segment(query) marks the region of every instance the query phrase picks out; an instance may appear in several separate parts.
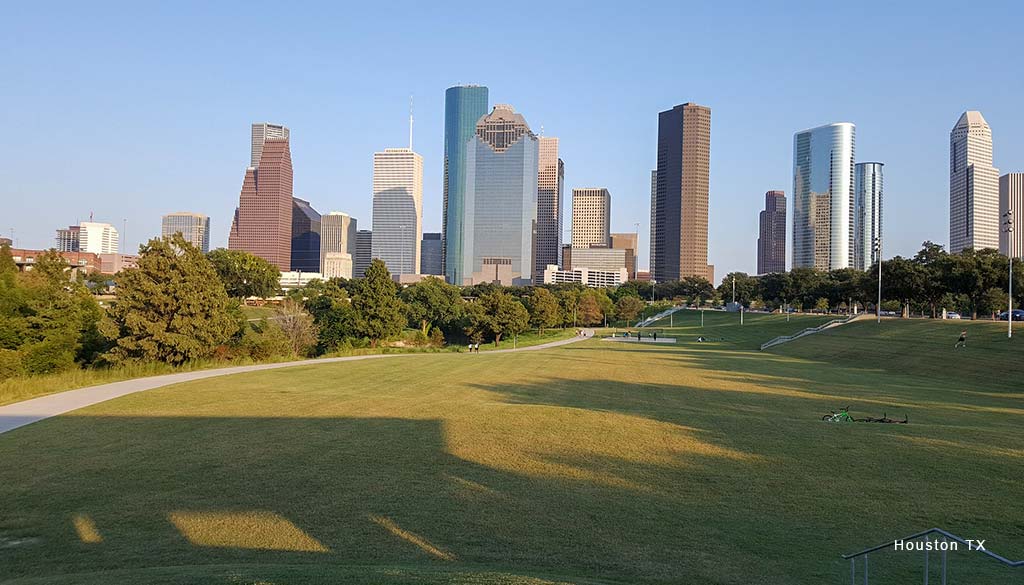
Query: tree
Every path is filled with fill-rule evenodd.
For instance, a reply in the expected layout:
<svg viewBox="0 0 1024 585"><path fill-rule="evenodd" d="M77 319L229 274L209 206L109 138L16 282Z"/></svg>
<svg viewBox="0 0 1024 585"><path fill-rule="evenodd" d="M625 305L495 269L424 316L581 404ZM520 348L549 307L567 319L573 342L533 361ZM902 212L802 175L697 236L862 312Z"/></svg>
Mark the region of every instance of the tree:
<svg viewBox="0 0 1024 585"><path fill-rule="evenodd" d="M938 306L944 295L948 292L942 282L943 273L949 262L949 256L944 250L942 246L926 240L922 245L922 249L911 259L920 267L922 288L920 299L929 306L932 318L937 316Z"/></svg>
<svg viewBox="0 0 1024 585"><path fill-rule="evenodd" d="M318 338L317 349L318 353L324 353L337 347L347 339L355 335L356 316L346 289L339 286L342 282L333 279L316 288L316 294L307 297L303 302L304 307L312 316L318 331Z"/></svg>
<svg viewBox="0 0 1024 585"><path fill-rule="evenodd" d="M747 307L754 299L758 297L758 278L750 276L743 272L733 272L726 275L717 289L719 296L723 299L731 301L733 297L733 283L735 278L735 285L736 301Z"/></svg>
<svg viewBox="0 0 1024 585"><path fill-rule="evenodd" d="M155 361L177 364L210 356L218 346L224 343L237 331L238 323L231 315L230 301L211 261L179 234L168 238L151 240L141 247L137 269L124 271L118 276L118 300L108 312L107 336L115 345L106 355L114 362Z"/></svg>
<svg viewBox="0 0 1024 585"><path fill-rule="evenodd" d="M397 286L382 260L375 258L367 269L359 293L352 298L352 306L355 312L355 330L358 336L369 338L372 347L376 347L380 341L390 339L401 332L406 322L404 305L397 295Z"/></svg>
<svg viewBox="0 0 1024 585"><path fill-rule="evenodd" d="M562 312L558 300L555 295L545 288L538 287L534 289L529 298L529 302L530 324L538 329L539 332L543 333L544 329L558 326L562 321Z"/></svg>
<svg viewBox="0 0 1024 585"><path fill-rule="evenodd" d="M279 291L280 272L274 265L262 258L241 250L214 249L207 255L214 268L228 295L233 298L259 297L264 298L274 295Z"/></svg>
<svg viewBox="0 0 1024 585"><path fill-rule="evenodd" d="M275 310L275 322L287 339L292 354L298 356L307 356L312 348L317 344L317 330L312 316L304 309L302 305L291 299L287 299Z"/></svg>
<svg viewBox="0 0 1024 585"><path fill-rule="evenodd" d="M558 288L554 293L560 305L563 318L563 325L575 327L579 321L579 304L582 287L573 287Z"/></svg>
<svg viewBox="0 0 1024 585"><path fill-rule="evenodd" d="M627 323L637 318L645 307L645 303L636 296L628 295L621 297L616 304L615 312L619 319L625 320Z"/></svg>
<svg viewBox="0 0 1024 585"><path fill-rule="evenodd" d="M581 295L579 301L579 320L581 324L588 326L595 326L602 323L604 315L601 305L597 296L594 292L588 290Z"/></svg>
<svg viewBox="0 0 1024 585"><path fill-rule="evenodd" d="M428 334L431 327L440 327L446 330L453 323L460 319L464 310L460 289L456 286L447 284L441 278L429 277L405 288L401 293L401 298L405 302L410 323L419 328L424 335Z"/></svg>
<svg viewBox="0 0 1024 585"><path fill-rule="evenodd" d="M523 304L506 292L499 290L486 293L479 298L469 314L470 320L465 333L472 339L480 339L487 335L493 336L495 345L499 343L503 335L516 335L526 330L529 325L529 314Z"/></svg>

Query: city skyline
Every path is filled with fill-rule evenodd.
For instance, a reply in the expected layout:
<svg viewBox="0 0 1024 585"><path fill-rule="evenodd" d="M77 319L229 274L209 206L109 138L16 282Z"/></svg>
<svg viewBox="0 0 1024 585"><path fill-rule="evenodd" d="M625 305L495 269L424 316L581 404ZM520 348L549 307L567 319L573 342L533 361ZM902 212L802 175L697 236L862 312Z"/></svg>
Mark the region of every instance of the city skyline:
<svg viewBox="0 0 1024 585"><path fill-rule="evenodd" d="M658 34L668 27L663 15L682 14L682 8L664 5L609 19L610 8L599 7L583 15L559 7L549 21L591 24L612 20L623 41L595 79L595 65L607 59L613 47L562 56L566 66L550 69L539 67L554 51L545 35L532 31L515 60L498 75L484 58L420 32L387 50L408 49L414 37L422 47L410 60L411 76L399 79L393 61L359 46L367 34L357 27L381 11L367 8L354 13L348 36L327 35L314 21L332 22L333 12L290 11L281 26L288 31L307 30L310 41L360 60L349 75L367 75L377 86L372 96L351 91L346 81L314 74L315 53L302 48L271 58L275 67L291 67L303 90L279 82L264 92L252 92L235 55L250 54L259 43L231 24L237 11L216 10L188 35L191 44L137 84L126 84L111 73L153 60L168 33L183 22L177 11L163 10L164 31L124 13L102 21L75 6L67 11L106 30L138 26L137 51L117 51L117 35L82 45L87 66L77 71L50 60L50 51L32 49L72 42L83 34L61 20L36 28L38 39L15 35L18 57L0 65L20 82L8 94L11 110L44 114L10 119L10 128L26 142L5 146L11 179L3 193L12 217L0 231L26 247L49 247L54 229L88 216L88 211L120 228L126 217L125 253L159 232L160 216L182 207L211 217L211 247L224 247L239 180L234 171L251 161L236 147L253 121L270 120L291 127L296 171L295 196L310 200L319 209L341 209L369 221L371 172L355 162L386 146L404 142L409 93L416 94L418 149L424 157L424 230L440 229L444 89L462 80L481 82L528 114L536 128L561 137L560 154L567 166L566 188L604 184L617 196L612 230L631 231L640 222L640 267L649 266L646 185L654 161L652 113L689 99L711 106L716 113L711 168L710 259L722 275L734 269L754 273L758 192L790 188L789 144L793 131L829 120L851 120L859 126L858 156L887 162L886 255L912 255L925 238L948 246L948 131L963 110L981 110L994 130L996 167L1005 172L1021 171L1024 159L1024 126L1015 97L1024 85L1020 76L1001 74L1013 49L1010 23L1021 7L1002 6L994 34L978 36L954 50L942 33L958 21L951 15L929 14L929 27L907 27L922 16L912 5L886 11L886 19L862 38L835 46L824 23L839 15L826 6L784 18L765 7L702 7L695 12L711 24L688 42L708 61L670 77L662 74L679 42ZM828 99L798 91L797 79L865 68L867 62L879 87L849 86ZM802 42L828 43L829 53L792 60L795 39L752 50L754 31L768 26L781 37L802 30ZM405 33L439 20L418 10L394 16L394 30ZM31 215L29 201L51 199L64 215L47 222ZM587 103L541 89L578 83L590 79ZM46 11L30 8L13 16L15 32L41 23ZM90 138L90 149L72 149L73 138L96 124L119 130ZM35 70L66 74L74 83L63 92L44 91L50 84ZM456 15L446 27L464 27L469 16ZM960 72L956 86L946 83L949 69ZM482 42L483 32L469 31L469 44ZM159 129L160 140L140 141L140 137ZM750 90L759 86L770 93L755 100ZM68 163L43 169L55 157ZM246 15L253 26L267 16ZM96 91L112 83L119 92ZM746 207L751 213L728 213Z"/></svg>

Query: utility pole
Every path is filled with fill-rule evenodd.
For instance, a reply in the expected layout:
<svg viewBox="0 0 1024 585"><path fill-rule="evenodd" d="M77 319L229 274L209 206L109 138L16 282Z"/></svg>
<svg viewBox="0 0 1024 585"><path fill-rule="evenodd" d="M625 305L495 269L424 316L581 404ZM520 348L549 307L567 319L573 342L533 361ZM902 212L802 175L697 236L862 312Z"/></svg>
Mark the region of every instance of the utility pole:
<svg viewBox="0 0 1024 585"><path fill-rule="evenodd" d="M1012 338L1013 328L1013 269L1014 259L1012 245L1013 221L1013 210L1009 209L1003 215L1005 219L1004 224L1004 231L1007 235L1007 242L1009 282L1009 286L1008 311L1007 315L1008 321L1008 338Z"/></svg>
<svg viewBox="0 0 1024 585"><path fill-rule="evenodd" d="M878 264L878 294L876 306L876 315L877 323L880 324L882 295L882 262L881 237L874 237L874 251L875 251Z"/></svg>

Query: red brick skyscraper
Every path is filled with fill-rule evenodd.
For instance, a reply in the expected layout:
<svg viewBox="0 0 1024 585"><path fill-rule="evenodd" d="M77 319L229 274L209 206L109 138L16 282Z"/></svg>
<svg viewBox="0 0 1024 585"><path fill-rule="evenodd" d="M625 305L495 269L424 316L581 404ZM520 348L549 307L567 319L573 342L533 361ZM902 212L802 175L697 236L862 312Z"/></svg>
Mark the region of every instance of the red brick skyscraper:
<svg viewBox="0 0 1024 585"><path fill-rule="evenodd" d="M247 168L241 189L239 206L236 210L229 237L228 249L244 250L265 259L284 271L290 270L291 255L293 175L288 138L266 138L262 145L262 150L258 166Z"/></svg>

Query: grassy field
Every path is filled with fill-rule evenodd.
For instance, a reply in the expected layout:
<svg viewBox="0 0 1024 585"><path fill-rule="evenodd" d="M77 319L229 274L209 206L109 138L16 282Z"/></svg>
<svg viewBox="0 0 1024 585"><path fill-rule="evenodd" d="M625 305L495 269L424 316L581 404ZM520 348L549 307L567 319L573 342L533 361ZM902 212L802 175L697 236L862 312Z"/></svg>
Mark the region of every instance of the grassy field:
<svg viewBox="0 0 1024 585"><path fill-rule="evenodd" d="M0 435L0 582L45 584L156 583L447 583L482 584L607 583L761 584L849 583L848 565L839 555L938 525L967 538L986 538L988 548L1012 558L1024 557L1024 418L1024 376L1002 373L1007 364L1024 364L1024 347L997 324L971 323L968 350L951 349L961 324L926 321L857 322L765 352L756 350L761 341L822 322L823 318L749 314L741 328L736 315L706 312L704 329L696 312L676 315L675 345L636 345L593 340L544 351L515 354L414 354L386 360L312 365L189 383L128 396ZM960 552L950 556L951 582L1008 583L1020 576ZM920 580L920 554L889 553L872 556L872 574L894 584ZM909 416L909 425L827 424L820 415L848 404L856 416ZM717 341L698 344L699 334Z"/></svg>

